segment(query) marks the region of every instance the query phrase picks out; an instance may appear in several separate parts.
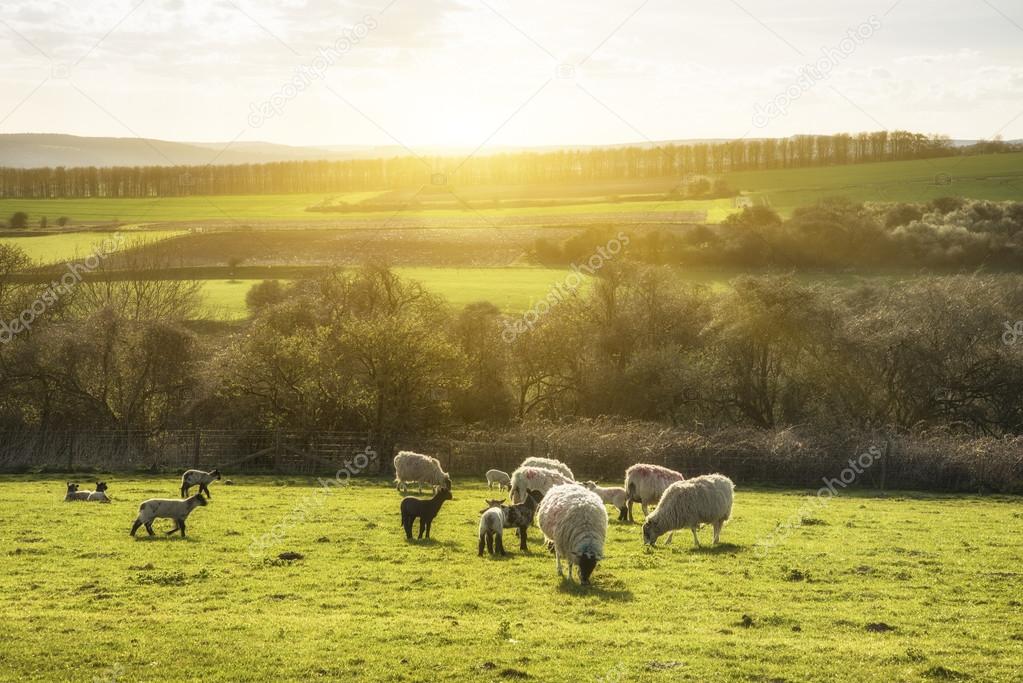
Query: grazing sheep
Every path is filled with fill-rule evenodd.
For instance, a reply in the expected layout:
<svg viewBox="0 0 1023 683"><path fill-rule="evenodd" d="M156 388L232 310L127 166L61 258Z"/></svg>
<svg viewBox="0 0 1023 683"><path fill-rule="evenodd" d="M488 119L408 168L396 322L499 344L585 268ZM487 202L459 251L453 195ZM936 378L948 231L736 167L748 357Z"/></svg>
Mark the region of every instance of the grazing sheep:
<svg viewBox="0 0 1023 683"><path fill-rule="evenodd" d="M393 458L396 488L401 492L407 492L409 482L417 482L420 493L424 483L435 486L451 488L451 479L442 469L439 460L433 457L409 451L401 451Z"/></svg>
<svg viewBox="0 0 1023 683"><path fill-rule="evenodd" d="M645 521L643 527L644 543L652 546L663 533L685 528L692 530L695 546L700 547L697 531L701 524L708 523L713 524L713 543L717 545L722 525L730 518L733 499L734 483L728 478L719 474L710 474L675 483L668 487L655 510ZM666 544L671 544L671 533Z"/></svg>
<svg viewBox="0 0 1023 683"><path fill-rule="evenodd" d="M407 540L412 540L412 529L414 521L418 517L420 521L418 539L423 539L425 530L426 539L430 539L430 531L433 520L439 512L444 501L453 499L450 487L439 487L433 499L422 500L411 496L403 498L400 505L401 519Z"/></svg>
<svg viewBox="0 0 1023 683"><path fill-rule="evenodd" d="M561 558L567 559L569 566L569 580L572 579L573 565L578 565L581 584L588 584L590 576L599 560L603 559L604 544L608 522L606 508L598 495L575 483L555 486L549 490L540 504L537 514L539 525L548 543L553 543L559 576L563 576Z"/></svg>
<svg viewBox="0 0 1023 683"><path fill-rule="evenodd" d="M634 521L632 504L639 501L645 517L648 512L648 506L657 504L665 490L672 484L685 479L681 473L657 465L647 464L637 464L626 469L625 488L627 495L628 521Z"/></svg>
<svg viewBox="0 0 1023 683"><path fill-rule="evenodd" d="M537 508L544 495L538 491L530 490L524 503L516 505L503 505L504 500L486 500L488 508L500 508L504 518L504 528L516 528L520 543L520 550L527 551L527 536L528 528L532 525Z"/></svg>
<svg viewBox="0 0 1023 683"><path fill-rule="evenodd" d="M216 468L208 472L191 469L183 472L181 483L181 494L182 498L186 498L191 487L197 485L199 486L199 493L204 493L207 497L211 498L210 492L207 486L213 481L221 479L221 475Z"/></svg>
<svg viewBox="0 0 1023 683"><path fill-rule="evenodd" d="M570 468L559 460L540 457L527 457L519 467L534 467L547 469L555 471L561 474L569 480L574 481L575 477Z"/></svg>
<svg viewBox="0 0 1023 683"><path fill-rule="evenodd" d="M488 489L492 489L495 484L497 484L499 488L510 488L510 476L505 472L495 469L491 469L486 472L486 478L488 485Z"/></svg>
<svg viewBox="0 0 1023 683"><path fill-rule="evenodd" d="M138 515L129 534L134 536L138 528L144 525L149 535L155 535L152 526L153 520L159 518L167 518L175 520L176 526L166 533L169 535L180 529L181 537L185 537L185 520L197 506L206 506L207 502L200 492L185 499L161 499L157 498L144 501L140 506Z"/></svg>
<svg viewBox="0 0 1023 683"><path fill-rule="evenodd" d="M504 556L505 552L503 545L504 514L500 507L491 507L482 511L479 527L478 554L482 558L485 544L490 555L495 555L495 544L497 554Z"/></svg>
<svg viewBox="0 0 1023 683"><path fill-rule="evenodd" d="M601 487L592 481L588 481L583 485L588 489L598 494L605 504L610 504L616 507L619 512L619 516L618 521L628 521L628 516L627 497L626 490L622 487Z"/></svg>
<svg viewBox="0 0 1023 683"><path fill-rule="evenodd" d="M514 471L511 477L511 487L510 491L512 502L518 504L525 501L528 491L534 490L544 494L554 486L562 484L575 483L574 481L555 471L549 469L523 466Z"/></svg>

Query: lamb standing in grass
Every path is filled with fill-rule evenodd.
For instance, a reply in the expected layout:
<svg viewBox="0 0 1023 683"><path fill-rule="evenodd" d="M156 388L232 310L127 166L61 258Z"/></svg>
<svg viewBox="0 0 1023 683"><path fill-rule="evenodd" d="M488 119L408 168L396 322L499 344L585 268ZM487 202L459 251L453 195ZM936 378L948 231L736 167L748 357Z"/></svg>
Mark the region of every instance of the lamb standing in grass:
<svg viewBox="0 0 1023 683"><path fill-rule="evenodd" d="M482 511L479 527L478 554L482 558L485 544L490 555L495 555L495 545L497 554L504 556L505 552L502 539L505 518L501 507L491 507Z"/></svg>
<svg viewBox="0 0 1023 683"><path fill-rule="evenodd" d="M412 527L416 518L420 519L418 539L423 539L424 533L429 540L432 522L439 512L444 502L453 499L450 486L438 488L436 494L432 499L424 500L409 496L402 499L400 506L401 520L407 540L412 540Z"/></svg>
<svg viewBox="0 0 1023 683"><path fill-rule="evenodd" d="M442 470L440 461L433 457L409 451L401 451L393 458L396 488L403 493L408 491L408 482L417 482L420 493L424 483L435 486L451 488L451 481L449 475Z"/></svg>
<svg viewBox="0 0 1023 683"><path fill-rule="evenodd" d="M665 490L672 484L685 479L681 473L661 466L650 464L637 464L626 469L625 488L627 495L628 521L634 521L632 506L634 502L640 502L645 518L648 513L648 506L657 504Z"/></svg>
<svg viewBox="0 0 1023 683"><path fill-rule="evenodd" d="M597 494L575 483L554 486L546 494L541 502L537 513L538 523L548 543L553 543L559 576L563 576L561 558L567 559L569 566L569 580L572 580L572 566L578 564L581 584L587 584L597 562L603 558L607 524L607 513L603 502Z"/></svg>
<svg viewBox="0 0 1023 683"><path fill-rule="evenodd" d="M527 496L527 492L531 490L546 494L553 486L575 482L556 471L544 468L521 466L511 475L511 487L510 491L512 502L516 504L524 502Z"/></svg>
<svg viewBox="0 0 1023 683"><path fill-rule="evenodd" d="M733 499L734 483L728 478L719 474L709 474L672 484L664 493L656 509L645 521L643 527L644 543L652 546L663 533L685 528L692 530L695 546L700 547L697 531L701 524L708 523L713 525L713 543L718 544L722 526L730 517ZM672 535L670 534L666 544L670 544Z"/></svg>
<svg viewBox="0 0 1023 683"><path fill-rule="evenodd" d="M544 495L537 491L529 491L524 503L513 505L503 505L504 500L486 500L488 508L498 508L502 511L504 520L504 528L516 528L520 542L520 550L527 551L527 536L528 528L532 525L537 508Z"/></svg>
<svg viewBox="0 0 1023 683"><path fill-rule="evenodd" d="M208 485L213 481L222 479L218 469L214 469L208 472L199 470L192 469L184 472L182 476L181 485L181 494L182 498L187 498L189 489L193 486L199 485L199 493L203 494L211 498Z"/></svg>
<svg viewBox="0 0 1023 683"><path fill-rule="evenodd" d="M488 489L492 489L495 484L497 484L499 488L510 488L510 476L505 472L495 469L491 469L486 472L486 478L488 485Z"/></svg>
<svg viewBox="0 0 1023 683"><path fill-rule="evenodd" d="M587 481L584 485L588 489L596 493L602 499L605 504L610 504L617 508L619 512L619 516L618 521L628 521L628 516L627 497L626 490L622 487L601 487L592 481Z"/></svg>
<svg viewBox="0 0 1023 683"><path fill-rule="evenodd" d="M537 467L552 470L561 474L569 480L575 481L575 477L570 468L559 460L540 457L527 457L519 467Z"/></svg>
<svg viewBox="0 0 1023 683"><path fill-rule="evenodd" d="M197 506L207 506L207 502L200 492L183 500L173 499L149 499L140 505L138 515L129 534L133 537L140 526L144 526L150 536L154 535L152 524L156 518L167 518L175 520L176 527L165 533L169 535L180 529L181 537L185 537L185 520Z"/></svg>

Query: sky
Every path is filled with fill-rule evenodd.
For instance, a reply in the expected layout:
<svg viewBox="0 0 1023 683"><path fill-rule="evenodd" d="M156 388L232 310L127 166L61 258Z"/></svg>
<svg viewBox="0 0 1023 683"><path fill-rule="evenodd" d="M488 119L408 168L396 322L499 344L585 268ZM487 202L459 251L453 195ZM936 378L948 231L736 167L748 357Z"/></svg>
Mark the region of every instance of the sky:
<svg viewBox="0 0 1023 683"><path fill-rule="evenodd" d="M885 129L946 134L954 138L1023 138L1023 5L1013 0L864 0L854 3L795 0L373 0L4 0L0 11L0 133L38 132L193 141L263 141L295 145L458 146L472 148L629 143L672 139L766 137Z"/></svg>

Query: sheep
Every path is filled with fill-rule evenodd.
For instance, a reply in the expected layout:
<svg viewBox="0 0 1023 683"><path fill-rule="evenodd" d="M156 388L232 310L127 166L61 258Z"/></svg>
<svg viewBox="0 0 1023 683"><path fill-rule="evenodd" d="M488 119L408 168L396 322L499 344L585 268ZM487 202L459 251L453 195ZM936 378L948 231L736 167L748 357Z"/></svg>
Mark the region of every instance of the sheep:
<svg viewBox="0 0 1023 683"><path fill-rule="evenodd" d="M393 459L396 487L399 492L407 492L409 482L418 482L418 492L422 492L422 483L451 489L451 481L449 475L443 471L439 460L433 457L409 451L400 451Z"/></svg>
<svg viewBox="0 0 1023 683"><path fill-rule="evenodd" d="M530 490L524 503L516 505L503 505L504 500L486 500L488 508L500 508L504 518L504 528L516 528L520 543L520 550L527 551L527 531L533 522L537 508L544 495L538 491Z"/></svg>
<svg viewBox="0 0 1023 683"><path fill-rule="evenodd" d="M657 504L666 488L676 482L685 480L684 476L680 473L661 466L649 464L636 464L626 469L625 488L627 495L628 521L634 521L633 512L633 502L640 502L645 517L648 512L648 506Z"/></svg>
<svg viewBox="0 0 1023 683"><path fill-rule="evenodd" d="M79 484L71 482L66 482L66 494L63 502L69 502L77 500L87 500L89 492L78 492Z"/></svg>
<svg viewBox="0 0 1023 683"><path fill-rule="evenodd" d="M496 483L500 489L506 488L506 487L510 489L510 478L507 473L496 469L491 469L486 472L486 478L488 485L488 489L492 489Z"/></svg>
<svg viewBox="0 0 1023 683"><path fill-rule="evenodd" d="M521 466L511 475L511 487L510 491L512 502L516 504L524 502L530 489L545 494L552 486L576 482L555 471L549 469L525 466Z"/></svg>
<svg viewBox="0 0 1023 683"><path fill-rule="evenodd" d="M569 580L572 580L573 565L579 565L580 581L584 585L589 583L589 579L598 561L603 559L604 545L608 521L606 509L603 502L597 494L580 485L574 483L557 485L549 490L540 504L537 514L539 525L548 544L552 544L555 551L558 575L563 576L561 561L563 557L569 562Z"/></svg>
<svg viewBox="0 0 1023 683"><path fill-rule="evenodd" d="M701 523L713 524L713 543L718 544L722 526L730 517L733 499L734 483L728 478L719 474L710 474L675 483L668 487L656 509L645 521L643 527L644 543L653 546L659 536L666 532L671 532L666 545L671 543L673 530L689 528L692 532L696 547L700 547L697 531Z"/></svg>
<svg viewBox="0 0 1023 683"><path fill-rule="evenodd" d="M207 486L213 481L222 479L218 469L214 469L208 472L192 469L183 472L181 483L181 497L184 498L188 497L188 491L192 486L199 485L199 493L204 493L208 498L212 497Z"/></svg>
<svg viewBox="0 0 1023 683"><path fill-rule="evenodd" d="M490 555L495 555L495 545L497 554L502 556L506 555L503 545L503 531L505 519L504 513L500 507L491 507L482 511L479 527L478 556L482 558L485 544Z"/></svg>
<svg viewBox="0 0 1023 683"><path fill-rule="evenodd" d="M570 468L559 460L540 457L527 457L519 467L534 467L547 469L555 471L561 474L569 480L574 481L575 477Z"/></svg>
<svg viewBox="0 0 1023 683"><path fill-rule="evenodd" d="M418 539L422 540L425 532L426 539L430 539L430 531L433 520L439 512L444 501L453 499L450 486L438 488L433 498L424 500L409 496L402 499L400 506L401 520L407 540L412 540L412 529L414 521L418 517L420 521Z"/></svg>
<svg viewBox="0 0 1023 683"><path fill-rule="evenodd" d="M88 494L87 501L92 502L99 502L110 503L111 501L109 497L105 493L109 486L104 482L96 482L96 490L91 492L87 491L83 492Z"/></svg>
<svg viewBox="0 0 1023 683"><path fill-rule="evenodd" d="M147 500L140 504L138 515L133 525L129 535L134 536L139 527L144 525L149 535L155 535L152 526L153 520L157 518L169 518L175 520L176 526L166 533L170 535L179 530L183 538L185 534L185 520L197 506L206 506L207 502L200 492L183 500L155 498Z"/></svg>
<svg viewBox="0 0 1023 683"><path fill-rule="evenodd" d="M627 497L626 490L622 487L601 487L592 481L587 481L583 486L599 495L605 504L610 504L617 508L619 512L619 516L618 521L628 521L628 516Z"/></svg>

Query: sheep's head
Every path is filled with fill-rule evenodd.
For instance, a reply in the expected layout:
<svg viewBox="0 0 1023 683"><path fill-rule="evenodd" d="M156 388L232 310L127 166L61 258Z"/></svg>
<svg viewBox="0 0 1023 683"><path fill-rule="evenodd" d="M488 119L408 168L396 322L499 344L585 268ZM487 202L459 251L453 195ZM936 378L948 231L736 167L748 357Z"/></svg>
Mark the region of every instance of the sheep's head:
<svg viewBox="0 0 1023 683"><path fill-rule="evenodd" d="M96 485L96 491L98 492L102 492L106 491L108 487L106 483L104 482L97 482Z"/></svg>
<svg viewBox="0 0 1023 683"><path fill-rule="evenodd" d="M206 498L202 496L201 492L200 494L196 494L196 504L200 506L205 506L208 504Z"/></svg>
<svg viewBox="0 0 1023 683"><path fill-rule="evenodd" d="M599 558L595 552L588 551L581 554L578 559L579 570L582 584L589 584L589 579L596 566Z"/></svg>
<svg viewBox="0 0 1023 683"><path fill-rule="evenodd" d="M655 524L648 518L644 523L642 528L644 544L652 546L655 545L657 539L660 535Z"/></svg>
<svg viewBox="0 0 1023 683"><path fill-rule="evenodd" d="M596 483L593 481L586 481L585 483L584 481L584 485L587 489L594 490L596 487Z"/></svg>
<svg viewBox="0 0 1023 683"><path fill-rule="evenodd" d="M487 502L487 507L480 511L481 514L492 508L499 507L504 503L505 499L498 500L492 499L485 499L486 504Z"/></svg>
<svg viewBox="0 0 1023 683"><path fill-rule="evenodd" d="M210 473L211 475L215 477L216 481L221 479L221 475L218 469L213 469Z"/></svg>
<svg viewBox="0 0 1023 683"><path fill-rule="evenodd" d="M67 492L70 493L76 492L78 490L79 486L77 483L67 482Z"/></svg>

